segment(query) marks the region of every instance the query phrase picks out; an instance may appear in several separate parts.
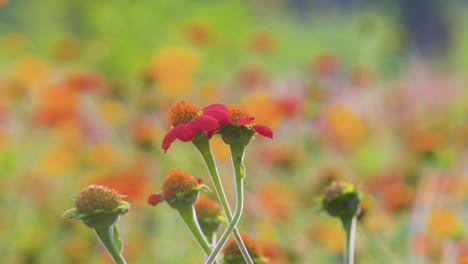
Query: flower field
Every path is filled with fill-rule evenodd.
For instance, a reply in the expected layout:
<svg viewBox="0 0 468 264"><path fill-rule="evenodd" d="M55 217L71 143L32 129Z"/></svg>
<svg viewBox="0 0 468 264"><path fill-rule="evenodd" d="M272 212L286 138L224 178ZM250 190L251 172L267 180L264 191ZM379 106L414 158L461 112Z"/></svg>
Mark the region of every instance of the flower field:
<svg viewBox="0 0 468 264"><path fill-rule="evenodd" d="M238 1L118 1L0 0L0 209L0 246L1 264L59 263L114 263L89 226L61 215L75 204L73 198L89 185L103 185L118 191L131 207L116 223L123 245L123 255L130 264L163 263L173 264L204 263L205 255L175 209L179 204L170 197L179 190L205 192L203 197L219 202L197 136L207 136L229 204L234 209L238 198L236 160L231 160L232 136L242 129L249 131L245 154L238 164L242 168L244 200L243 213L237 225L246 244L254 243L261 257L258 263L282 264L305 263L341 263L345 246L345 234L339 220L328 215L322 208L318 198L332 181L345 181L353 184L362 194L356 231L355 264L435 264L468 263L468 126L468 5L464 3L427 1L427 10L399 3L365 4L361 1ZM441 24L425 27L426 15L436 13ZM228 241L224 254L237 250L235 242ZM186 177L183 183L165 180L168 174L172 177ZM222 219L218 239L231 220ZM195 105L177 105L182 99ZM230 114L227 121L221 118L224 111Z"/></svg>

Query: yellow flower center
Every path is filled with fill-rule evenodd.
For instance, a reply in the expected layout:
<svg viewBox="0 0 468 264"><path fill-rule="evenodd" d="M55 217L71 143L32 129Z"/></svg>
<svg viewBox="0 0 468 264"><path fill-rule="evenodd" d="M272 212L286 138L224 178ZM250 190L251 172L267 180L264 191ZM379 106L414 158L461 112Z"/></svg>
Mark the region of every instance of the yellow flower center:
<svg viewBox="0 0 468 264"><path fill-rule="evenodd" d="M244 117L250 117L249 112L248 114L247 109L245 106L241 105L232 105L228 106L228 112L231 119L234 124L237 124L240 119Z"/></svg>
<svg viewBox="0 0 468 264"><path fill-rule="evenodd" d="M168 118L172 127L174 127L180 124L184 123L188 123L194 119L198 116L201 115L201 111L196 105L189 101L185 100L180 100L170 107L168 115Z"/></svg>

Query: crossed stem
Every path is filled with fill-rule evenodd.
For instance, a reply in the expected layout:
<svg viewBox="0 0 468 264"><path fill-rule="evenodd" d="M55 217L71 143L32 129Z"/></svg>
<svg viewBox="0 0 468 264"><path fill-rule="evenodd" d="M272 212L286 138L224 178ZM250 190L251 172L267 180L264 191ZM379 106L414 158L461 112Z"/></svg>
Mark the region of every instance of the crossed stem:
<svg viewBox="0 0 468 264"><path fill-rule="evenodd" d="M209 144L208 137L202 137L193 141L194 144L201 154L209 173L225 214L229 224L228 228L232 225L231 230L226 236L226 240L231 231L232 232L236 242L239 247L241 253L247 263L248 264L254 264L245 246L238 230L236 226L242 212L243 204L243 177L239 177L244 173L242 164L244 152L244 145L240 153L240 158L239 163L237 159L233 157L233 163L236 182L236 211L239 215L237 221L231 225L234 222L236 215L233 216L225 193L220 178ZM214 257L215 259L224 243L220 238L217 245L213 251L217 249ZM231 146L231 155L233 156L233 150ZM213 262L205 262L209 264Z"/></svg>

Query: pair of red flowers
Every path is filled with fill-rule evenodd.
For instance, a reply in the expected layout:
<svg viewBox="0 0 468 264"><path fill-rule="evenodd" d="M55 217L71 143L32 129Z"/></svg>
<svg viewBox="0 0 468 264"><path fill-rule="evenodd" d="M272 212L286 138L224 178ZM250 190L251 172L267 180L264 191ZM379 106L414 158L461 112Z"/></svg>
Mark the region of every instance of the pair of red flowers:
<svg viewBox="0 0 468 264"><path fill-rule="evenodd" d="M175 103L169 110L168 115L172 128L165 136L162 143L162 149L166 152L174 141L178 139L184 142L191 141L201 130L210 138L216 132L226 126L244 126L263 136L273 138L273 133L271 129L265 126L253 124L255 118L249 115L244 106L236 106L232 105L228 106L221 104L213 104L200 109L192 103L186 100L182 100Z"/></svg>

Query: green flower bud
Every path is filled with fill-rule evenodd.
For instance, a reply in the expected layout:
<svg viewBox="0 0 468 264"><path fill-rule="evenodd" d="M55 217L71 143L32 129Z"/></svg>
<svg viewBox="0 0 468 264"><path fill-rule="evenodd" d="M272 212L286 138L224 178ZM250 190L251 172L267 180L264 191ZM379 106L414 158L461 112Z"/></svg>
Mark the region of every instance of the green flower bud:
<svg viewBox="0 0 468 264"><path fill-rule="evenodd" d="M352 184L344 182L340 182L334 181L326 187L323 192L323 196L320 199L322 204L322 208L326 210L330 215L338 217L351 217L360 213L360 203L361 195L355 188Z"/></svg>
<svg viewBox="0 0 468 264"><path fill-rule="evenodd" d="M235 145L240 144L245 146L249 144L250 141L255 133L255 130L254 130L248 126L227 125L218 130L221 135L224 142L229 145Z"/></svg>

